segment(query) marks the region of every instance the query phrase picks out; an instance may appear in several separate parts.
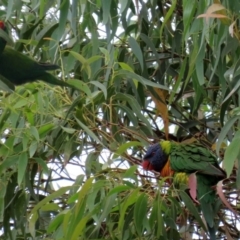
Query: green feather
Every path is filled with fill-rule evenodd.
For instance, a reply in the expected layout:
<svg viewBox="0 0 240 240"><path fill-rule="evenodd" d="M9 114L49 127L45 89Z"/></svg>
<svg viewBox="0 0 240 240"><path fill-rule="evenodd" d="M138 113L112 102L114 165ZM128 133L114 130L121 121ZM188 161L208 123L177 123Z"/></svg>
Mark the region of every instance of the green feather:
<svg viewBox="0 0 240 240"><path fill-rule="evenodd" d="M171 167L174 171L179 172L193 173L195 171L204 175L216 176L216 180L221 179L225 177L225 172L220 168L219 167L216 156L207 149L202 146L198 144L181 144L171 143L170 159Z"/></svg>

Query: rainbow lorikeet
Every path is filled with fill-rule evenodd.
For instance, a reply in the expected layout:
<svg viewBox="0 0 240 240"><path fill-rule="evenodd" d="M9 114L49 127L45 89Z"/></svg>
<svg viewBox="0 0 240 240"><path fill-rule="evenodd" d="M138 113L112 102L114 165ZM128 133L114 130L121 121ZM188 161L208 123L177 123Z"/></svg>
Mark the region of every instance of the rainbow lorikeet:
<svg viewBox="0 0 240 240"><path fill-rule="evenodd" d="M33 82L39 80L55 85L72 87L65 82L58 79L47 71L59 69L59 65L44 63L39 63L25 55L21 53L6 45L7 41L1 35L0 40L0 80L7 81L14 85L19 85L24 84L28 82ZM7 33L7 29L3 21L0 21L0 29Z"/></svg>
<svg viewBox="0 0 240 240"><path fill-rule="evenodd" d="M145 170L154 170L160 173L162 177L166 177L173 176L176 180L172 182L179 184L175 181L185 181L191 173L196 173L197 185L197 198L200 204L200 206L207 224L211 240L216 240L215 225L214 219L215 215L214 206L216 203L217 196L214 190L213 186L226 177L226 173L219 167L216 156L211 151L199 144L193 143L189 144L185 143L180 144L169 141L161 141L149 147L143 159L142 165ZM184 172L185 178L181 177Z"/></svg>

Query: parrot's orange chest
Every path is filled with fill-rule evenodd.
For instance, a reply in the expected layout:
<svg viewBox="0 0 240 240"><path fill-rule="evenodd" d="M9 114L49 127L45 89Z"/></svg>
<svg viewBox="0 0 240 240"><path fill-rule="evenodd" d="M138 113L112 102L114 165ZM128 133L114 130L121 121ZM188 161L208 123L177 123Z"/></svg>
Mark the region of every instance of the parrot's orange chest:
<svg viewBox="0 0 240 240"><path fill-rule="evenodd" d="M173 176L174 172L171 168L170 165L170 160L168 159L167 163L166 163L160 172L160 175L163 177L168 177L171 176L169 177Z"/></svg>

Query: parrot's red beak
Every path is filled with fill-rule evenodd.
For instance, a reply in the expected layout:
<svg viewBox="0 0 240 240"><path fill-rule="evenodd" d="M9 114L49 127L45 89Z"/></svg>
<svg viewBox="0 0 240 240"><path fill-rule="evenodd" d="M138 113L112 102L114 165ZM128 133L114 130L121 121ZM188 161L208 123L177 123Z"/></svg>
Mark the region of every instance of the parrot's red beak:
<svg viewBox="0 0 240 240"><path fill-rule="evenodd" d="M142 163L142 166L144 170L153 170L153 168L151 164L148 160L144 160Z"/></svg>

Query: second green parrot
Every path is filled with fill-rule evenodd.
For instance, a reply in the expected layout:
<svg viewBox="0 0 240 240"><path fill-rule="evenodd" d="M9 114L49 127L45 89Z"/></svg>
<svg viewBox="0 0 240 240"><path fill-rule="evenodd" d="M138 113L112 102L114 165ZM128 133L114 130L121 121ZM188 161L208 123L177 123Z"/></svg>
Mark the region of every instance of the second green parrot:
<svg viewBox="0 0 240 240"><path fill-rule="evenodd" d="M226 173L219 167L216 156L211 151L199 144L180 144L168 141L162 141L149 147L144 157L142 165L145 170L154 170L160 173L162 177L166 177L173 176L174 180L173 182L178 184L182 181L186 183L188 176L192 173L196 173L197 183L197 197L202 211L208 227L210 238L212 240L216 240L215 229L215 224L214 220L215 214L214 207L217 197L213 186L226 177Z"/></svg>
<svg viewBox="0 0 240 240"><path fill-rule="evenodd" d="M14 85L19 85L24 84L28 82L33 82L39 80L55 85L72 87L65 82L58 79L47 71L59 69L59 65L44 63L39 63L25 55L21 53L6 45L6 40L2 37L0 37L0 78L7 80ZM7 32L6 26L3 21L0 21L0 27L3 31Z"/></svg>

